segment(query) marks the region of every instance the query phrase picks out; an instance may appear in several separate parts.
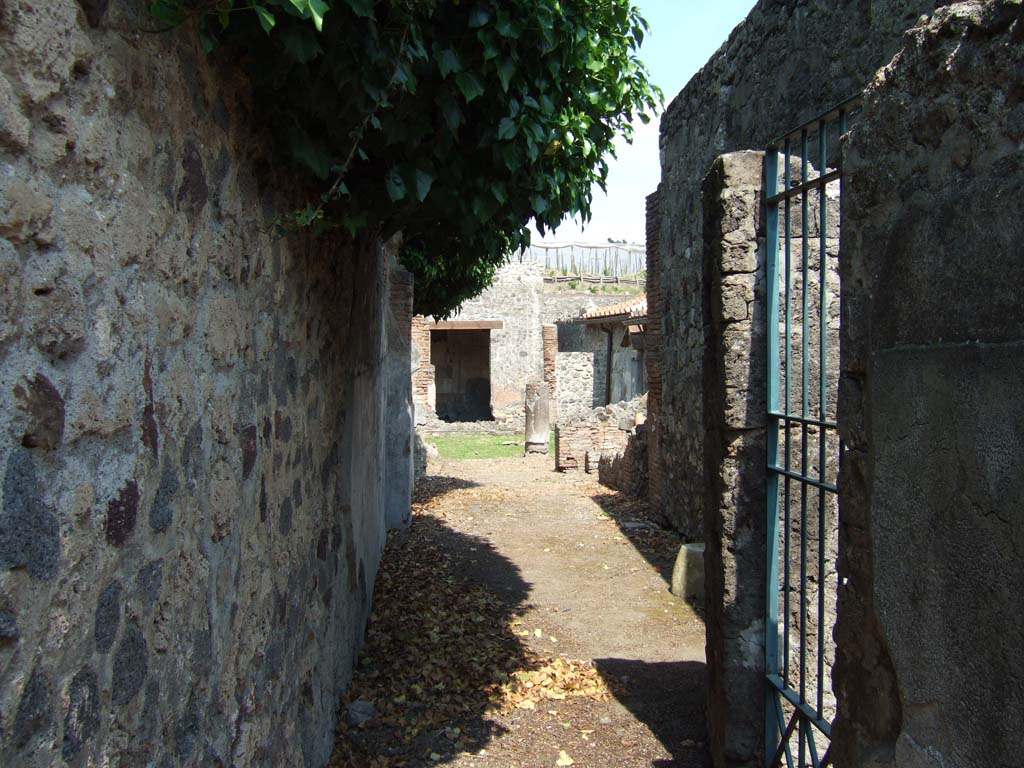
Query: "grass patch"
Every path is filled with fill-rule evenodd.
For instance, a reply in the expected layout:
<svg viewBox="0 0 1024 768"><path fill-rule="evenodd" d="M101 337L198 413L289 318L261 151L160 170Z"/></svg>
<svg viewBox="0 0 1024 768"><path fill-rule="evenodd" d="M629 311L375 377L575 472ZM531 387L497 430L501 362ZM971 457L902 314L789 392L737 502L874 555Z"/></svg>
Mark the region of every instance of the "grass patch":
<svg viewBox="0 0 1024 768"><path fill-rule="evenodd" d="M524 452L524 436L520 434L513 435L507 434L492 435L482 434L454 435L450 433L430 436L427 441L436 447L442 458L449 459L484 459L507 458L522 456ZM554 436L552 431L549 451L553 456L554 448ZM503 445L513 440L516 445Z"/></svg>

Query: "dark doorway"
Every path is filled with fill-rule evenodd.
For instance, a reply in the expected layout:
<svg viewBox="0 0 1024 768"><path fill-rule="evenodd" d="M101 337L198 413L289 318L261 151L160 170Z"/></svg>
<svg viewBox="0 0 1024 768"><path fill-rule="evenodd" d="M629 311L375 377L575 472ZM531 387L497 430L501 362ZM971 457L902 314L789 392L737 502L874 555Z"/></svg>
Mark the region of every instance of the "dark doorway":
<svg viewBox="0 0 1024 768"><path fill-rule="evenodd" d="M435 367L436 411L439 418L444 421L453 422L494 420L491 409L490 366L490 330L435 330L431 332L431 361Z"/></svg>

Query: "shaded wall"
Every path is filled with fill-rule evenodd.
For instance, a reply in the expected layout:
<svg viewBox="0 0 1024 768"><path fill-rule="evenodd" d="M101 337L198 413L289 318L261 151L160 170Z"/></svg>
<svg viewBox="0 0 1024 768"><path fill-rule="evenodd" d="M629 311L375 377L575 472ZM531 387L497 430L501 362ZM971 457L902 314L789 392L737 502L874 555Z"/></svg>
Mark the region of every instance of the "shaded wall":
<svg viewBox="0 0 1024 768"><path fill-rule="evenodd" d="M652 483L664 514L686 537L696 540L702 536L700 507L705 485L703 469L702 361L707 320L700 301L704 259L700 185L715 156L742 149L762 149L768 141L860 91L873 74L897 50L902 32L937 4L932 0L761 0L710 60L669 105L661 120L662 177L658 192L657 275L652 258L648 290L652 326L660 317L660 328L650 333L652 347L662 342L656 354L660 385L652 428Z"/></svg>
<svg viewBox="0 0 1024 768"><path fill-rule="evenodd" d="M1024 430L1024 224L1017 201L1024 199L1024 114L1020 74L1024 69L1024 16L1020 3L997 1L954 5L908 35L905 48L867 90L865 114L851 133L846 162L842 245L843 309L840 426L847 449L841 473L840 604L836 682L839 710L834 741L836 766L1019 766L1024 747L1019 715L1024 711L1024 613L1021 609L1024 586L1024 475L1020 468Z"/></svg>
<svg viewBox="0 0 1024 768"><path fill-rule="evenodd" d="M339 702L361 636L383 540L385 256L379 242L268 238L272 218L304 193L292 178L271 173L244 84L215 77L193 33L127 34L153 25L143 3L7 2L0 4L0 467L3 479L0 507L0 763L6 765L323 765L330 754Z"/></svg>

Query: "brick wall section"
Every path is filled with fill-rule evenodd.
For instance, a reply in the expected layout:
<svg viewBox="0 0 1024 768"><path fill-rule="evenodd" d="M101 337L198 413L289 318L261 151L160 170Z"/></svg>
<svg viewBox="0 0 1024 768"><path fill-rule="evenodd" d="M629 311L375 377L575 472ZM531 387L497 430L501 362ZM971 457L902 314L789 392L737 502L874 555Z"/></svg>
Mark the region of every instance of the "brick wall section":
<svg viewBox="0 0 1024 768"><path fill-rule="evenodd" d="M624 453L630 432L620 429L616 423L609 421L595 421L593 422L574 422L570 424L560 425L555 428L556 444L556 469L560 471L582 469L588 472L597 472L599 456L606 454Z"/></svg>
<svg viewBox="0 0 1024 768"><path fill-rule="evenodd" d="M558 419L557 406L557 385L556 364L558 349L558 329L556 325L548 324L542 326L543 360L543 379L549 385L550 408L550 424L556 424Z"/></svg>
<svg viewBox="0 0 1024 768"><path fill-rule="evenodd" d="M648 322L646 326L646 344L645 359L648 389L647 436L647 492L652 508L660 511L662 502L662 463L660 455L660 415L662 392L662 358L663 338L660 239L660 195L657 191L646 197L646 229Z"/></svg>
<svg viewBox="0 0 1024 768"><path fill-rule="evenodd" d="M389 273L389 299L392 313L401 334L407 344L411 343L413 324L414 281L413 275L409 272L404 270L394 270Z"/></svg>
<svg viewBox="0 0 1024 768"><path fill-rule="evenodd" d="M637 426L633 432L626 432L627 438L626 446L622 453L604 454L599 458L599 481L609 487L635 497L645 497L647 493L647 476L648 462L647 449L649 432L646 423Z"/></svg>
<svg viewBox="0 0 1024 768"><path fill-rule="evenodd" d="M429 329L432 319L422 316L413 316L410 329L412 345L413 365L412 374L413 402L417 410L426 413L433 412L434 405L431 401L430 395L433 384L433 368L431 364L431 333Z"/></svg>

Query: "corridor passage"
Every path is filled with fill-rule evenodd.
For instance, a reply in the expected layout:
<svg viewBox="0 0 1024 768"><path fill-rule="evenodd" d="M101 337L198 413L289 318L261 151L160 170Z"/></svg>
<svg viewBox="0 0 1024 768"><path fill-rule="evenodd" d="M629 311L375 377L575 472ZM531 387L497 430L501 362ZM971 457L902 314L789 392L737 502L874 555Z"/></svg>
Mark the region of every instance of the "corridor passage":
<svg viewBox="0 0 1024 768"><path fill-rule="evenodd" d="M352 687L346 698L333 765L359 767L452 765L461 768L573 766L597 768L703 766L704 625L697 611L667 590L679 537L647 521L645 505L602 487L586 474L556 474L549 456L434 461L417 490L411 531L391 534L377 585L374 613Z"/></svg>

